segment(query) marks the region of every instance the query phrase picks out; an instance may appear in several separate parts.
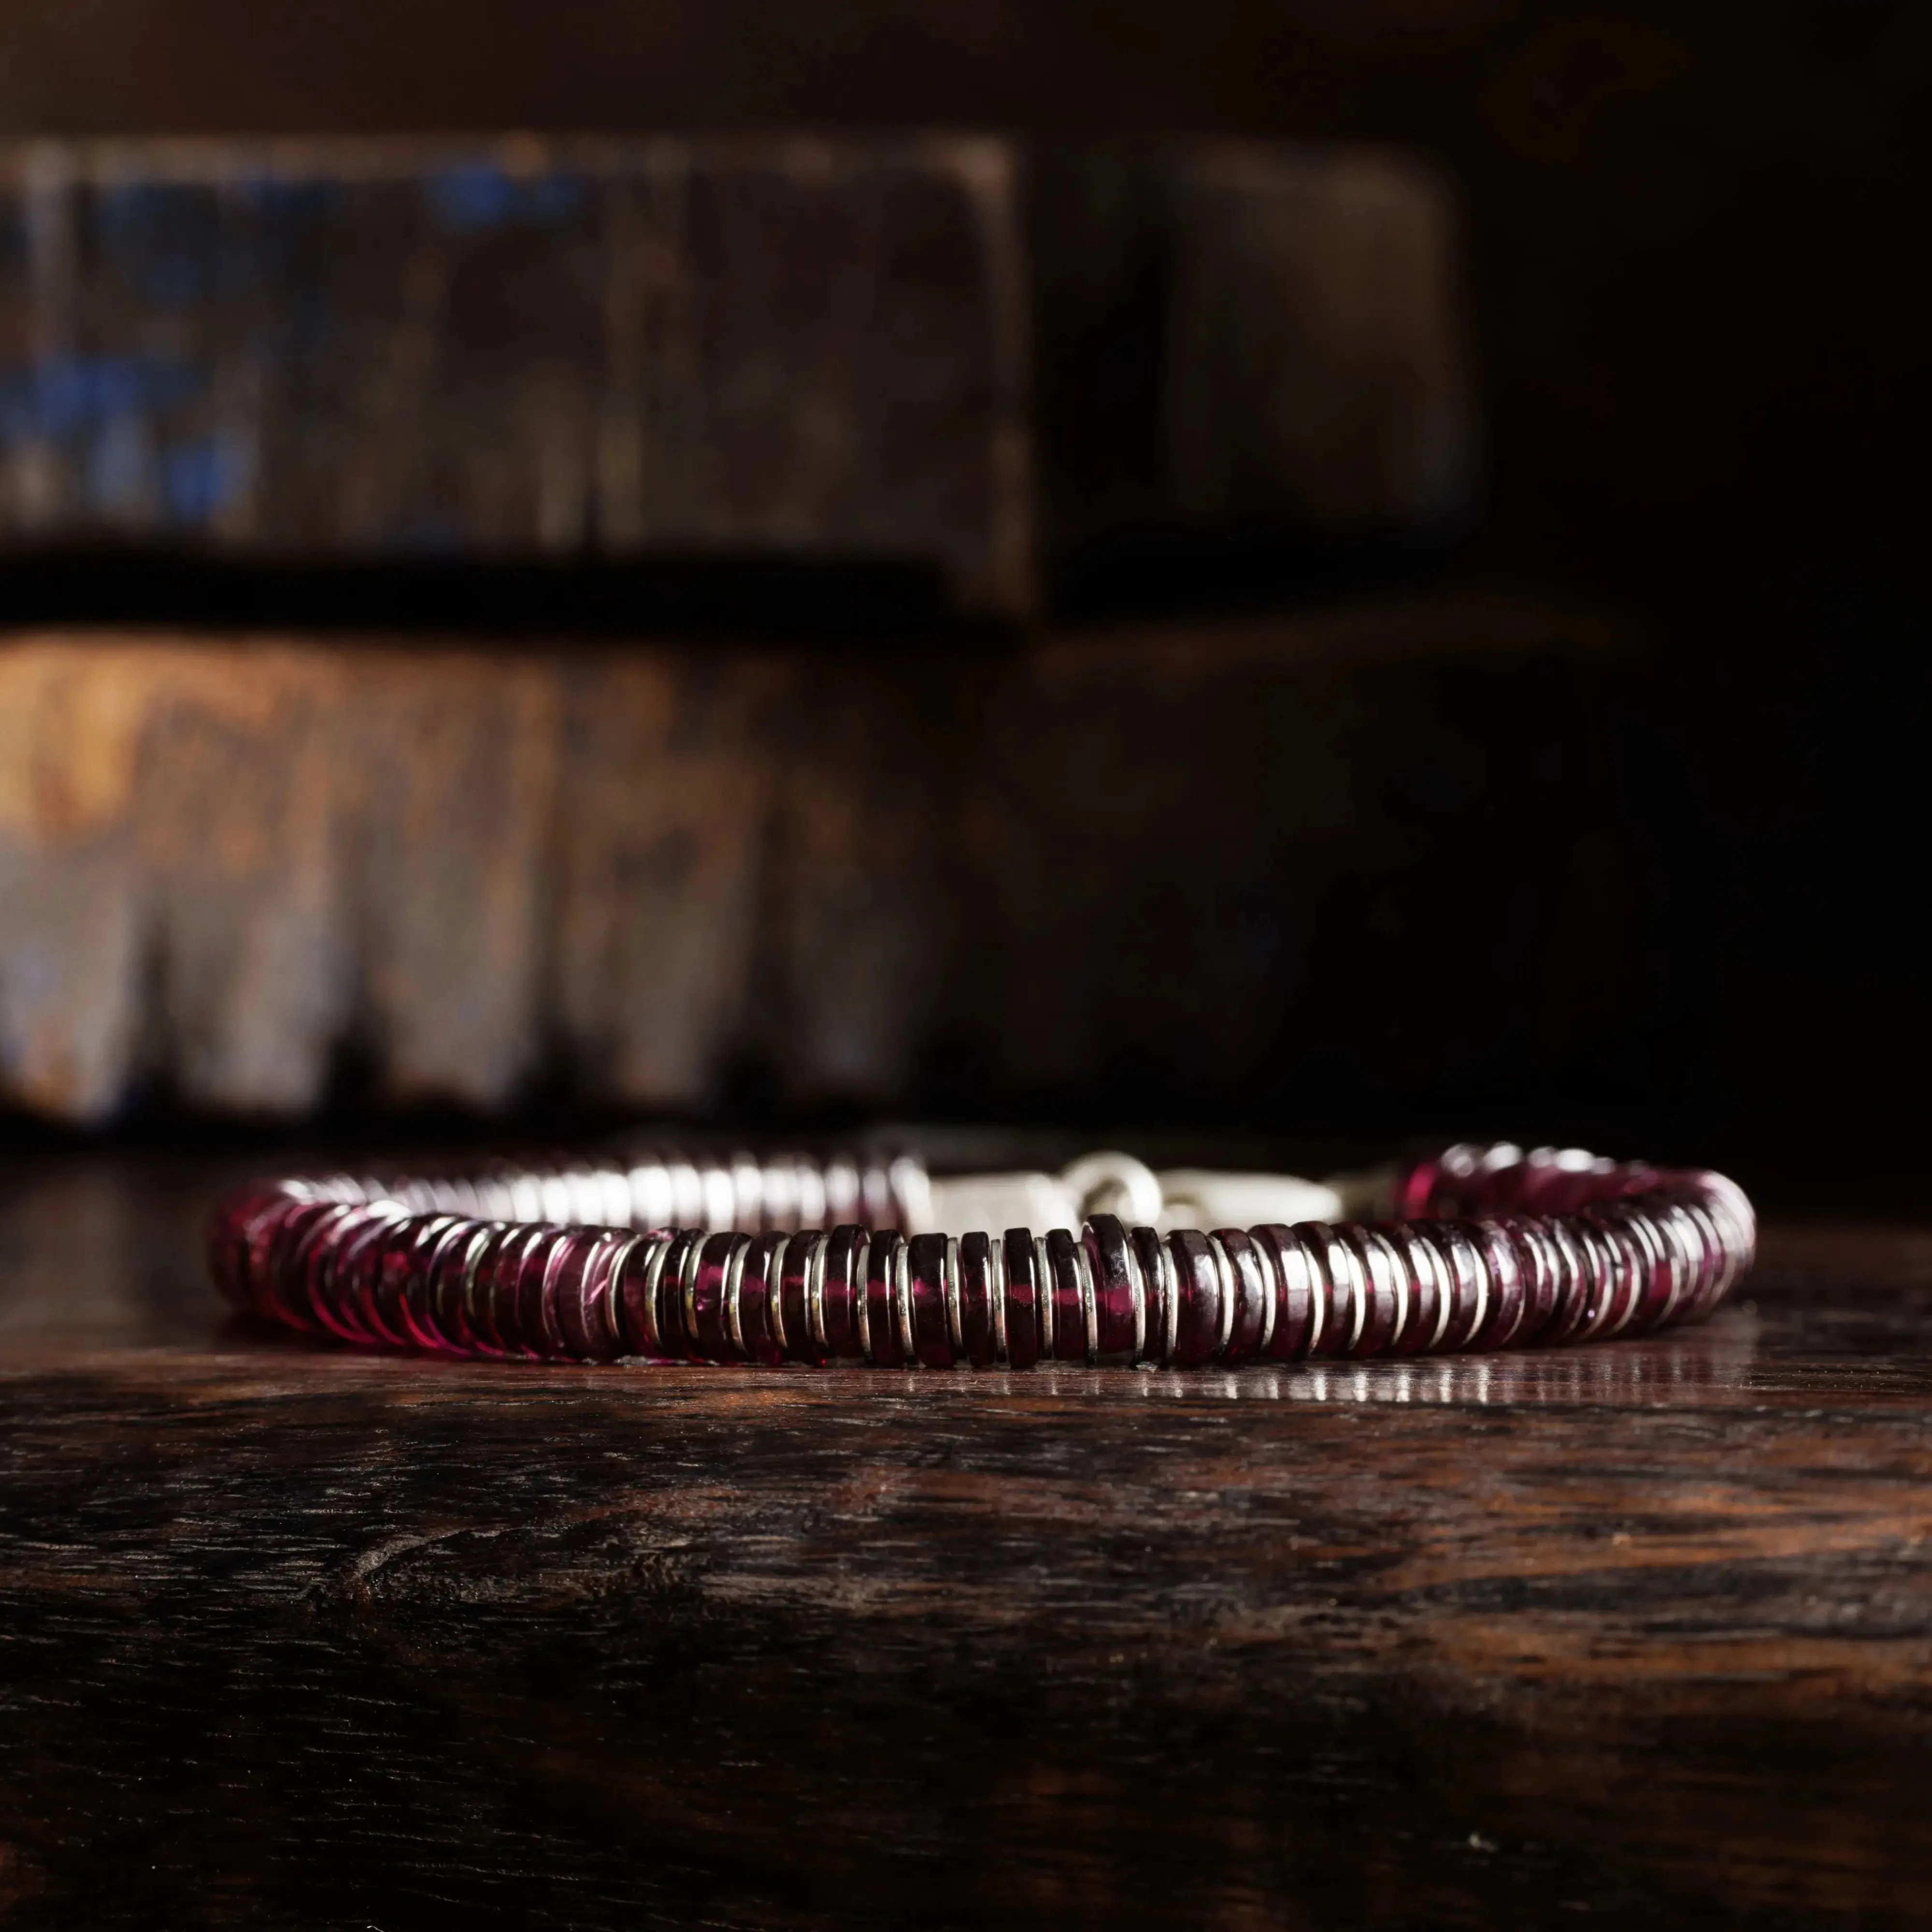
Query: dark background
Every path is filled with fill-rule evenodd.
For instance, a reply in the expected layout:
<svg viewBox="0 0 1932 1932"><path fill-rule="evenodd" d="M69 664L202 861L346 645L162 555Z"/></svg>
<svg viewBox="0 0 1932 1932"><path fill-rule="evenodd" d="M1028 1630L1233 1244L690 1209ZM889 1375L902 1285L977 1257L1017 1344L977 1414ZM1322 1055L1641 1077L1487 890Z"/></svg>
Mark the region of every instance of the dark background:
<svg viewBox="0 0 1932 1932"><path fill-rule="evenodd" d="M940 124L1143 137L1203 132L1391 141L1438 157L1464 193L1490 465L1485 513L1432 576L1603 611L1643 641L1642 660L1603 694L1614 844L1627 874L1619 932L1579 935L1578 982L1594 986L1531 1065L1450 1054L1362 1098L1333 1066L1288 1105L1260 1089L1252 1106L1107 1077L1029 1102L1038 1118L1079 1128L1155 1120L1238 1131L1609 1132L1730 1162L1789 1204L1918 1206L1932 1052L1919 933L1931 606L1923 566L1932 310L1923 266L1932 11L1902 5L1695 4L1642 9L1438 0L1282 0L1275 5L921 0L905 4L395 3L268 9L233 0L38 0L0 15L0 135ZM936 1118L975 1110L941 1054L905 1109ZM1471 892L1507 884L1508 838L1468 855ZM754 1074L726 1098L726 1116L757 1126L768 1106ZM196 577L156 593L203 617L223 590ZM1426 948L1414 950L1394 994L1429 1001ZM1314 600L1336 586L1290 576L1267 595Z"/></svg>

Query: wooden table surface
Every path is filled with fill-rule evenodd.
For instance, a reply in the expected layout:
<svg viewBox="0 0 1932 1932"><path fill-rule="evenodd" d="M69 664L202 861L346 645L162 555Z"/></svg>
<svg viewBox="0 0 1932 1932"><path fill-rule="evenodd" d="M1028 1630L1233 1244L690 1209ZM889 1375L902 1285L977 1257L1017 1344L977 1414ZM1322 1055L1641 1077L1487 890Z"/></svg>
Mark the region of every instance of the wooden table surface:
<svg viewBox="0 0 1932 1932"><path fill-rule="evenodd" d="M1742 1303L1682 1337L1573 1352L1286 1372L930 1374L472 1366L311 1349L224 1328L193 1247L209 1168L88 1159L5 1169L0 1189L0 1919L9 1926L860 1924L1559 1925L1637 1912L1646 1924L1895 1925L1932 1920L1932 1235L1858 1227L1774 1228Z"/></svg>

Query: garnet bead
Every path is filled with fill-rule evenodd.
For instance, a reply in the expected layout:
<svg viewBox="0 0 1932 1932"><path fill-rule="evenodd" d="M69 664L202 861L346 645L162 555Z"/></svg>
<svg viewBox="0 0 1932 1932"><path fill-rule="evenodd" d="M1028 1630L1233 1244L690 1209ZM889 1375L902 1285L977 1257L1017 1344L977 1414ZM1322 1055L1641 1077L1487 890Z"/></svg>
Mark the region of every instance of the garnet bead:
<svg viewBox="0 0 1932 1932"><path fill-rule="evenodd" d="M868 1238L864 1228L849 1224L835 1228L826 1240L818 1296L818 1333L826 1354L833 1360L856 1360L866 1358L863 1309Z"/></svg>
<svg viewBox="0 0 1932 1932"><path fill-rule="evenodd" d="M993 1364L999 1351L999 1337L995 1312L994 1238L984 1230L963 1234L957 1244L957 1256L961 1347L966 1359L974 1367L984 1368Z"/></svg>
<svg viewBox="0 0 1932 1932"><path fill-rule="evenodd" d="M906 1245L905 1263L908 1275L913 1353L918 1363L929 1369L950 1369L954 1363L951 1315L948 1306L948 1251L951 1239L945 1234L923 1234L914 1237Z"/></svg>
<svg viewBox="0 0 1932 1932"><path fill-rule="evenodd" d="M1221 1346L1224 1329L1224 1283L1220 1264L1207 1235L1194 1230L1176 1230L1167 1236L1165 1246L1173 1267L1176 1301L1174 1342L1170 1358L1176 1367L1196 1366L1214 1359Z"/></svg>
<svg viewBox="0 0 1932 1932"><path fill-rule="evenodd" d="M1043 1354L1041 1314L1044 1299L1041 1290L1038 1249L1029 1230L1007 1230L1002 1238L1007 1354L1009 1366L1017 1370L1032 1369Z"/></svg>

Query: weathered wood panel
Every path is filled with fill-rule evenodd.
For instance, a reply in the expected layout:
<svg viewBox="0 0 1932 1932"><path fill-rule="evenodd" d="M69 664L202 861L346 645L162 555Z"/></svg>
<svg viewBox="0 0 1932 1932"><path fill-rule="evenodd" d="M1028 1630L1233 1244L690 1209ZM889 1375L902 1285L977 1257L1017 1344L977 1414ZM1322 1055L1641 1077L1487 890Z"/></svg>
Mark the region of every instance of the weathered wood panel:
<svg viewBox="0 0 1932 1932"><path fill-rule="evenodd" d="M1027 1375L521 1369L353 1357L222 1331L192 1248L212 1173L95 1165L12 1175L0 1197L0 1892L19 1924L360 1923L1488 1925L1615 1913L1651 1925L1920 1924L1932 1856L1921 1794L1932 1729L1932 1278L1924 1238L1771 1234L1751 1298L1706 1329L1653 1342L1511 1358L1194 1376L1059 1370Z"/></svg>
<svg viewBox="0 0 1932 1932"><path fill-rule="evenodd" d="M1468 520L1477 495L1480 439L1465 336L1458 208L1447 181L1412 154L1363 148L1305 148L1227 141L1150 151L1074 144L1043 146L1035 154L1028 214L1037 286L1039 438L1053 566L1085 579L1132 567L1137 550L1291 538L1318 556L1324 545L1438 540Z"/></svg>
<svg viewBox="0 0 1932 1932"><path fill-rule="evenodd" d="M1432 530L1467 504L1471 443L1447 197L1420 164L1252 146L1085 158L1080 194L1056 193L1021 145L996 138L669 138L37 145L0 149L0 542L16 550L108 542L277 558L759 557L906 566L942 580L960 607L1014 616L1039 602L1045 554L1086 540L1110 512L1088 480L1118 417L1158 425L1145 504L1116 496L1110 515L1312 533ZM1148 254L1166 283L1152 358L1095 364L1082 332L1123 298L1120 269ZM1033 362L1074 394L1033 401ZM1042 423L1075 440L1038 450ZM1034 172L1052 219L1032 220ZM1108 393L1085 403L1096 366Z"/></svg>
<svg viewBox="0 0 1932 1932"><path fill-rule="evenodd" d="M766 553L912 562L943 574L969 607L1023 609L1031 595L1022 275L1013 153L997 140L875 141L680 140L36 146L0 154L0 526L14 545L120 539L292 556Z"/></svg>
<svg viewBox="0 0 1932 1932"><path fill-rule="evenodd" d="M704 1106L733 1066L762 1065L787 1100L909 1106L930 1080L950 1082L956 1111L1156 1070L1185 1105L1212 1104L1345 1052L1359 1082L1432 1077L1456 1052L1549 1059L1550 1014L1594 982L1564 955L1569 928L1618 883L1597 851L1604 805L1591 764L1612 720L1592 718L1598 632L1552 614L1450 602L1242 626L1065 637L997 655L900 656L702 646L514 650L62 635L0 646L0 1096L67 1118L98 1119L154 1078L203 1106L294 1114L316 1103L345 1053L392 1096L501 1108L539 1076L625 1104ZM1501 907L1465 893L1471 848L1507 824L1519 874ZM1402 1008L1423 970L1447 1030Z"/></svg>

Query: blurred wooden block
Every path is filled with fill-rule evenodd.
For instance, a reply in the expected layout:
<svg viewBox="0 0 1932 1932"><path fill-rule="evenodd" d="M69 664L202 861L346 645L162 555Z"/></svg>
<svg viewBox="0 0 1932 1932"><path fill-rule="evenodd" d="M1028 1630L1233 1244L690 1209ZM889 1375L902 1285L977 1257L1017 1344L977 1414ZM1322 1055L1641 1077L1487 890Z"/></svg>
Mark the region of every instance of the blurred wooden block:
<svg viewBox="0 0 1932 1932"><path fill-rule="evenodd" d="M476 144L368 140L33 145L0 150L0 545L29 553L107 544L287 560L607 556L806 560L924 572L962 610L1014 617L1038 607L1053 555L1145 521L1309 536L1435 530L1468 502L1471 441L1447 196L1417 163L1255 146L1036 157L1004 139L936 136L901 140L521 138ZM1110 357L1094 334L1146 325L1152 351ZM1135 292L1149 261L1163 284L1151 312ZM1155 446L1120 467L1122 426Z"/></svg>
<svg viewBox="0 0 1932 1932"><path fill-rule="evenodd" d="M1181 1102L1209 1106L1342 1064L1354 1090L1427 1081L1495 1054L1534 1068L1565 1048L1564 1016L1620 964L1573 935L1627 928L1598 903L1620 889L1614 845L1605 861L1592 698L1600 631L1552 613L1447 600L1239 625L1069 635L997 656L898 656L699 646L524 650L60 634L0 646L0 1097L69 1119L100 1118L154 1077L215 1108L298 1114L317 1102L346 1052L394 1096L504 1107L532 1078L561 1073L587 1094L641 1108L704 1106L734 1066L760 1065L789 1100L906 1106L938 1079L964 1108L1154 1074ZM1504 827L1513 875L1506 895L1470 891L1472 868Z"/></svg>
<svg viewBox="0 0 1932 1932"><path fill-rule="evenodd" d="M1049 146L1035 157L1029 216L1038 290L1039 385L1047 525L1058 559L1165 538L1240 540L1282 534L1312 544L1439 538L1469 515L1477 486L1478 430L1465 337L1457 208L1446 182L1420 159L1394 152L1221 142L1141 152L1080 145Z"/></svg>
<svg viewBox="0 0 1932 1932"><path fill-rule="evenodd" d="M0 160L0 524L13 543L188 540L224 550L299 557L738 552L915 562L942 574L966 607L1020 609L1030 596L1022 306L1012 153L997 140L692 140L156 143L16 148Z"/></svg>

